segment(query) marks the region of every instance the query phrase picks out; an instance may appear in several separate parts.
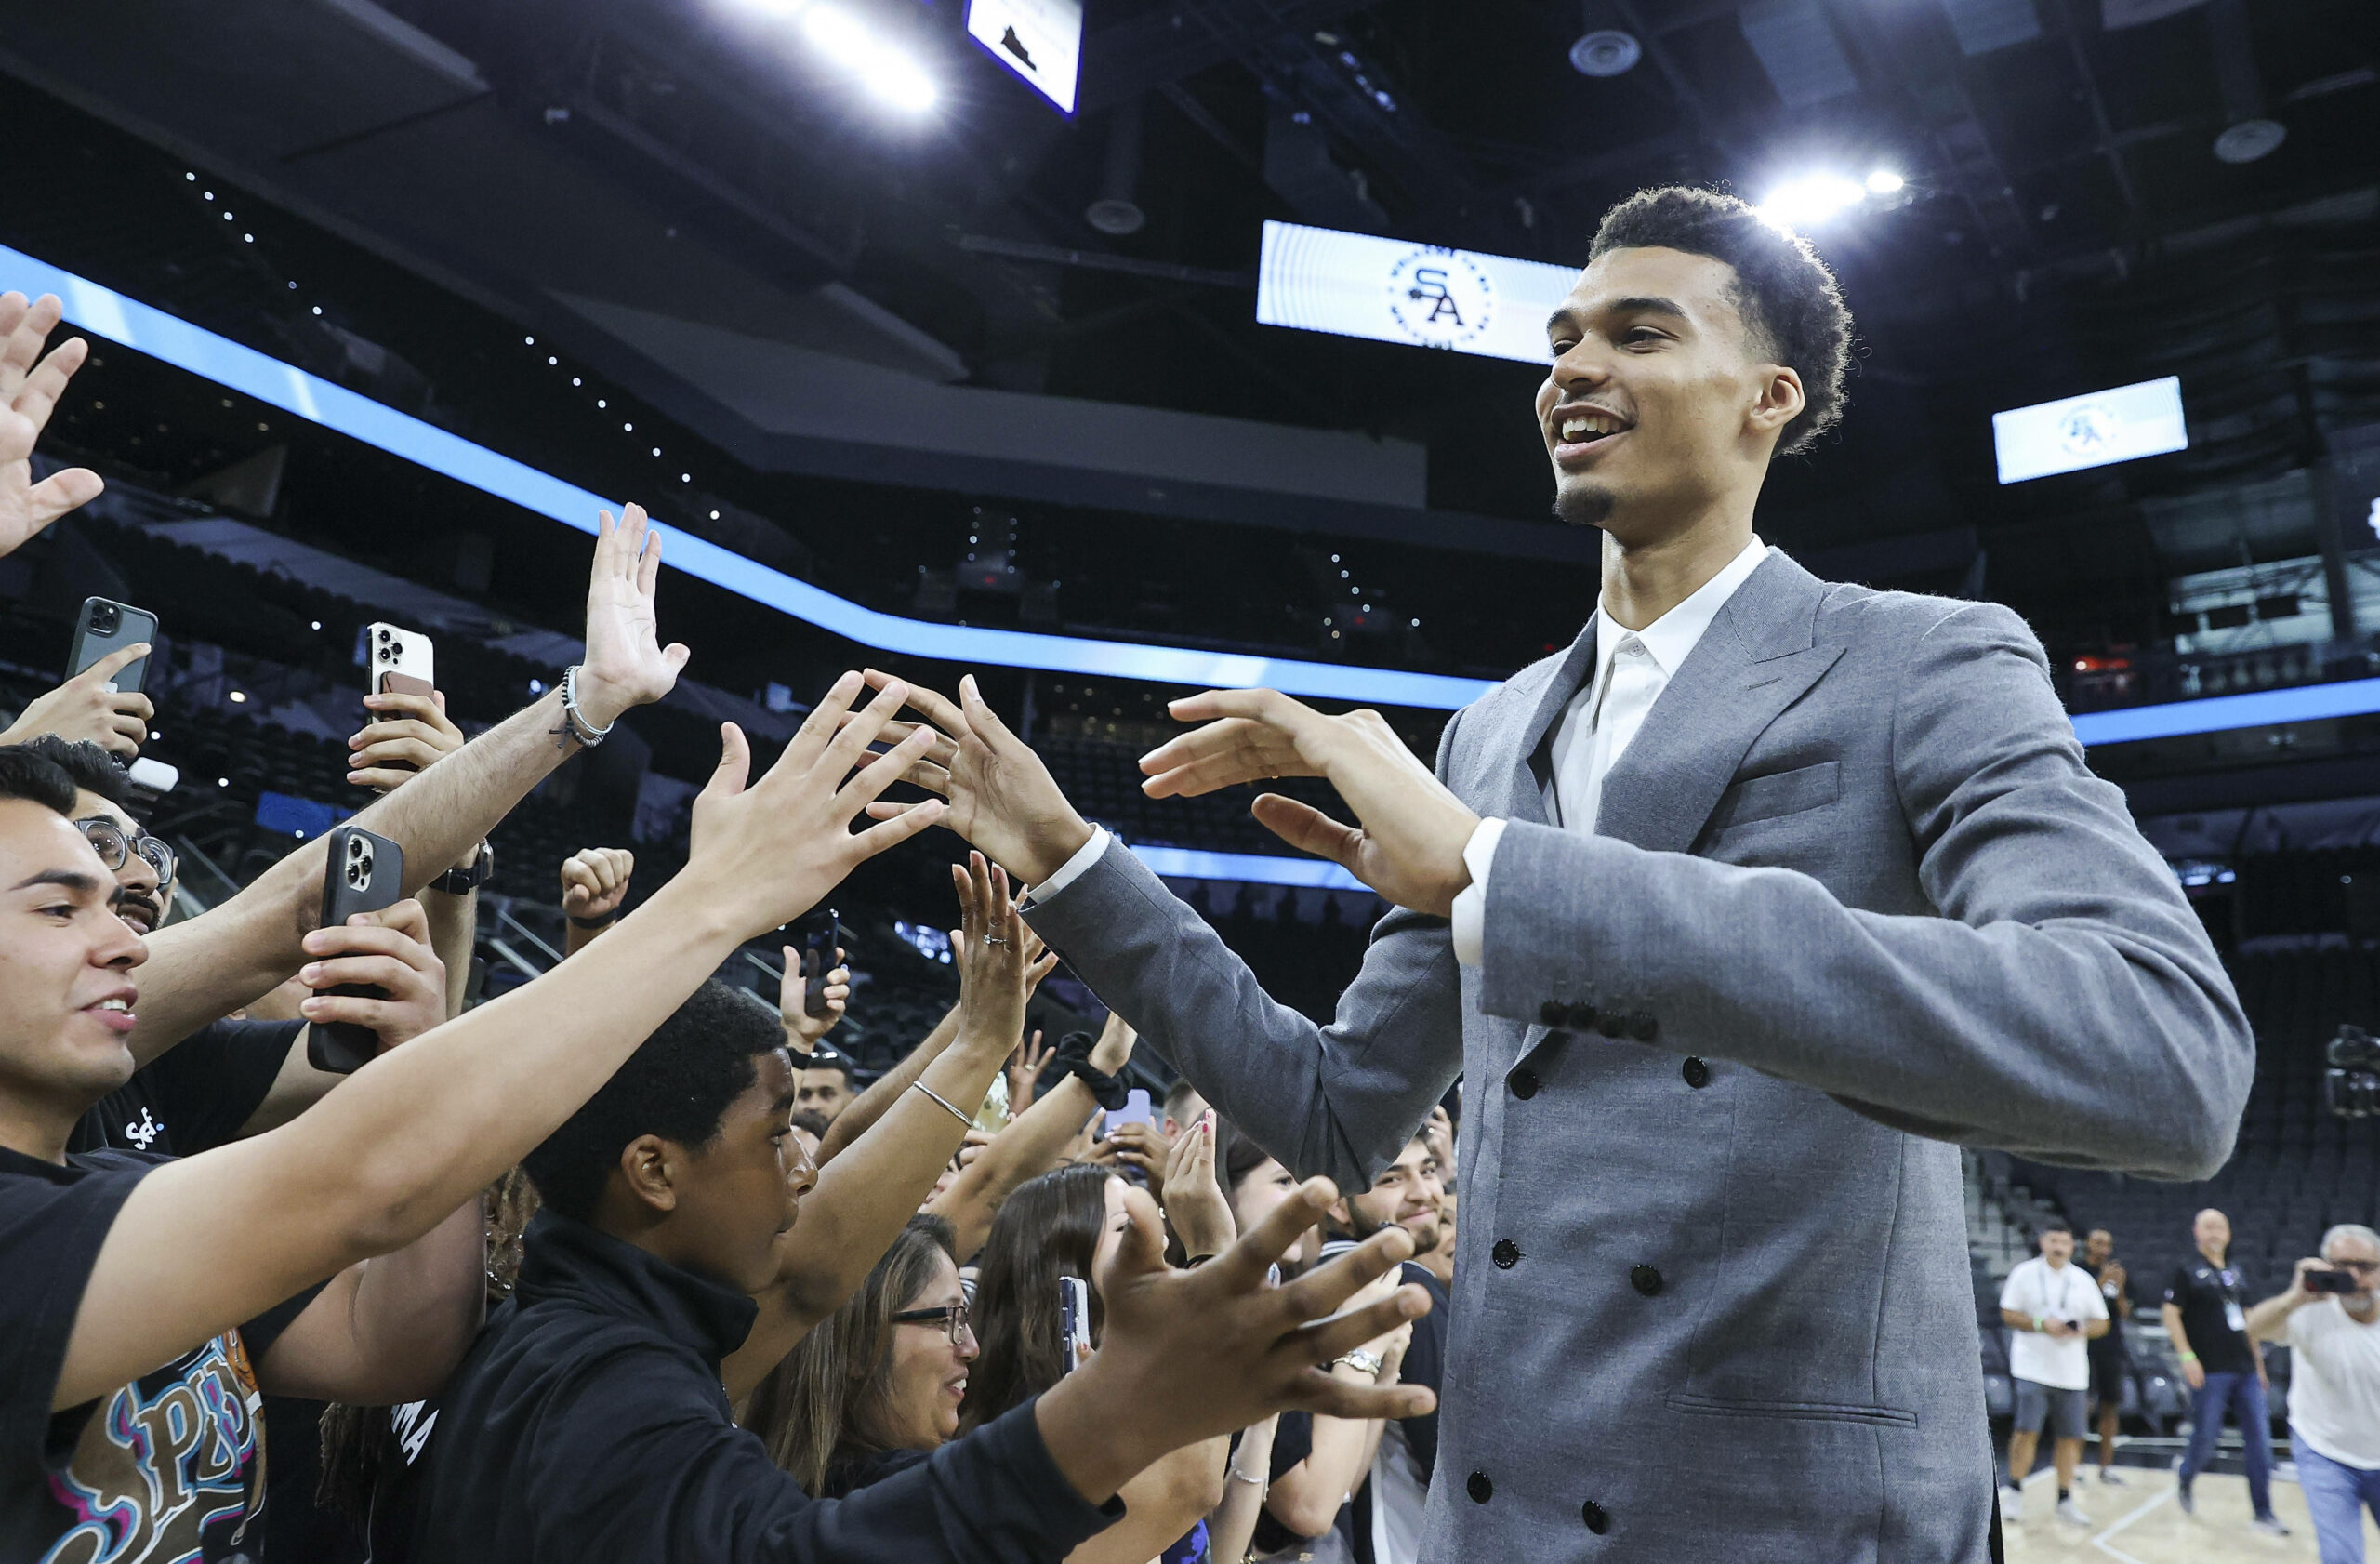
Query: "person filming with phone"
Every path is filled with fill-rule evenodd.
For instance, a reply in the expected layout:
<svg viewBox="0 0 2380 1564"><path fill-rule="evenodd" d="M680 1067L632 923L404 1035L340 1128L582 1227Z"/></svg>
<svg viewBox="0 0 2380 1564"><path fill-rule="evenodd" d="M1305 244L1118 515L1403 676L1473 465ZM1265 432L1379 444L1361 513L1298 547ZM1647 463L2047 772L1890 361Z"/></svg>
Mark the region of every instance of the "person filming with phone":
<svg viewBox="0 0 2380 1564"><path fill-rule="evenodd" d="M2323 1564L2362 1564L2365 1554L2360 1511L2367 1510L2380 1521L2380 1235L2361 1225L2340 1225L2324 1234L2320 1257L2298 1260L2289 1290L2249 1309L2246 1321L2249 1336L2293 1348L2293 1372L2288 1392L2288 1419L2300 1480Z"/></svg>

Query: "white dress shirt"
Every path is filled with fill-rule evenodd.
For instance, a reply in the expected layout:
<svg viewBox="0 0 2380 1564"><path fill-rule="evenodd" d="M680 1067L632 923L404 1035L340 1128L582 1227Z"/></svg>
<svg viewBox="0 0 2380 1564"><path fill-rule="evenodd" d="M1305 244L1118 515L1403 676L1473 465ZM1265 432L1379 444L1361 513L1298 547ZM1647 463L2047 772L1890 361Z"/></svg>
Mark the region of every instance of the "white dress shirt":
<svg viewBox="0 0 2380 1564"><path fill-rule="evenodd" d="M1768 547L1755 536L1742 550L1701 587L1642 630L1630 630L1604 612L1597 616L1595 673L1569 704L1555 735L1546 802L1549 816L1565 829L1593 835L1605 778L1636 735L1651 708L1725 605L1768 554ZM1456 896L1452 910L1452 942L1460 963L1477 966L1482 959L1487 884L1505 820L1489 817L1476 828L1462 855L1473 882Z"/></svg>
<svg viewBox="0 0 2380 1564"><path fill-rule="evenodd" d="M1635 736L1655 701L1706 632L1720 609L1765 558L1769 548L1757 537L1705 584L1642 630L1628 630L1605 613L1597 618L1596 672L1567 709L1554 742L1554 775L1545 798L1550 815L1566 828L1593 835L1604 779ZM1481 962L1487 881L1505 820L1489 817L1477 827L1462 853L1473 883L1456 896L1452 911L1453 944L1459 962L1472 966ZM1113 839L1104 828L1095 826L1089 842L1030 894L1036 901L1055 895L1098 861Z"/></svg>

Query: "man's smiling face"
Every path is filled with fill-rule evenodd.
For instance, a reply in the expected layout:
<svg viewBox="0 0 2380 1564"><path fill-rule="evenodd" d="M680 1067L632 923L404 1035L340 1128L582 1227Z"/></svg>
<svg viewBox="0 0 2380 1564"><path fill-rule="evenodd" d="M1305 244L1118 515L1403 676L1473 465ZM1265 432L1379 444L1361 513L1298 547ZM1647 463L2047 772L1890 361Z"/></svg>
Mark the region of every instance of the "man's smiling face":
<svg viewBox="0 0 2380 1564"><path fill-rule="evenodd" d="M0 991L8 1001L0 1021L0 1095L46 1114L76 1115L129 1078L134 1064L129 1046L138 991L130 973L146 957L139 939L112 909L117 885L81 831L63 816L37 803L12 799L0 802Z"/></svg>
<svg viewBox="0 0 2380 1564"><path fill-rule="evenodd" d="M152 934L162 921L164 890L155 868L138 852L128 852L124 865L113 873L118 886L115 907L117 913L141 935ZM75 806L76 820L102 817L114 821L128 836L139 828L125 811L103 797L86 789L78 789Z"/></svg>
<svg viewBox="0 0 2380 1564"><path fill-rule="evenodd" d="M1536 398L1536 410L1555 478L1557 515L1573 524L1604 526L1627 545L1642 540L1751 483L1755 490L1781 427L1802 406L1799 378L1769 359L1767 345L1740 311L1734 269L1714 258L1658 246L1610 249L1587 268L1547 327L1554 364ZM1776 416L1779 395L1791 402Z"/></svg>

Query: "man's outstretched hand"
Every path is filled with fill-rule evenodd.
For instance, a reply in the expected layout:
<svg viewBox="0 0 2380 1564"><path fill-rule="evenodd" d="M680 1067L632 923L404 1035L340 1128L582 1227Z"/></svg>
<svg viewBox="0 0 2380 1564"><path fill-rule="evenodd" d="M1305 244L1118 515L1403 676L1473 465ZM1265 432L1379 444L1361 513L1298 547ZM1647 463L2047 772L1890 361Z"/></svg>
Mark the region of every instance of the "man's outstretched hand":
<svg viewBox="0 0 2380 1564"><path fill-rule="evenodd" d="M1038 753L1008 729L983 699L972 674L961 679L959 703L922 687L906 686L907 706L926 715L932 737L925 751L898 776L940 796L947 803L940 821L1028 886L1038 884L1060 868L1091 837L1091 828L1066 799ZM917 806L883 802L870 806L870 816L883 821ZM895 722L884 726L883 738L899 741L920 730L916 724ZM869 685L880 690L900 683L872 669L865 674Z"/></svg>
<svg viewBox="0 0 2380 1564"><path fill-rule="evenodd" d="M656 702L669 692L691 655L683 643L659 644L654 604L664 541L658 529L648 529L645 510L631 503L615 524L610 511L600 511L598 542L590 576L586 619L586 654L576 687L581 709L589 722L602 728L631 707Z"/></svg>
<svg viewBox="0 0 2380 1564"><path fill-rule="evenodd" d="M1170 703L1176 719L1204 723L1142 758L1145 793L1152 798L1199 796L1231 786L1297 775L1329 779L1358 817L1359 826L1345 826L1304 803L1273 793L1262 793L1252 803L1254 817L1291 845L1339 863L1392 902L1421 912L1448 916L1455 896L1471 882L1461 854L1480 821L1401 740L1376 711L1363 709L1330 717L1273 690L1210 691Z"/></svg>
<svg viewBox="0 0 2380 1564"><path fill-rule="evenodd" d="M42 357L43 345L62 316L62 302L53 294L30 301L20 292L0 295L0 556L7 555L62 515L99 497L103 481L88 469L63 469L36 484L32 480L31 455L69 381L89 354L83 338L71 338Z"/></svg>

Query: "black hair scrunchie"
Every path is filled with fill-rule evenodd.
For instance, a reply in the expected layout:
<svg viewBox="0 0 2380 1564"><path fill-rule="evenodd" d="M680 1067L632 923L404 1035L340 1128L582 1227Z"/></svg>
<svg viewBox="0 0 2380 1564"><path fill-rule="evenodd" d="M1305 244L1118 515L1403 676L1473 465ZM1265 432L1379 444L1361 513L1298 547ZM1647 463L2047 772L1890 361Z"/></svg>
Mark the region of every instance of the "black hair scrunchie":
<svg viewBox="0 0 2380 1564"><path fill-rule="evenodd" d="M1101 1107L1112 1112L1122 1109L1128 1102L1128 1088L1119 1077L1100 1071L1089 1062L1096 1040L1091 1033L1078 1031L1064 1035L1058 1043L1057 1061L1063 1073L1079 1077Z"/></svg>

